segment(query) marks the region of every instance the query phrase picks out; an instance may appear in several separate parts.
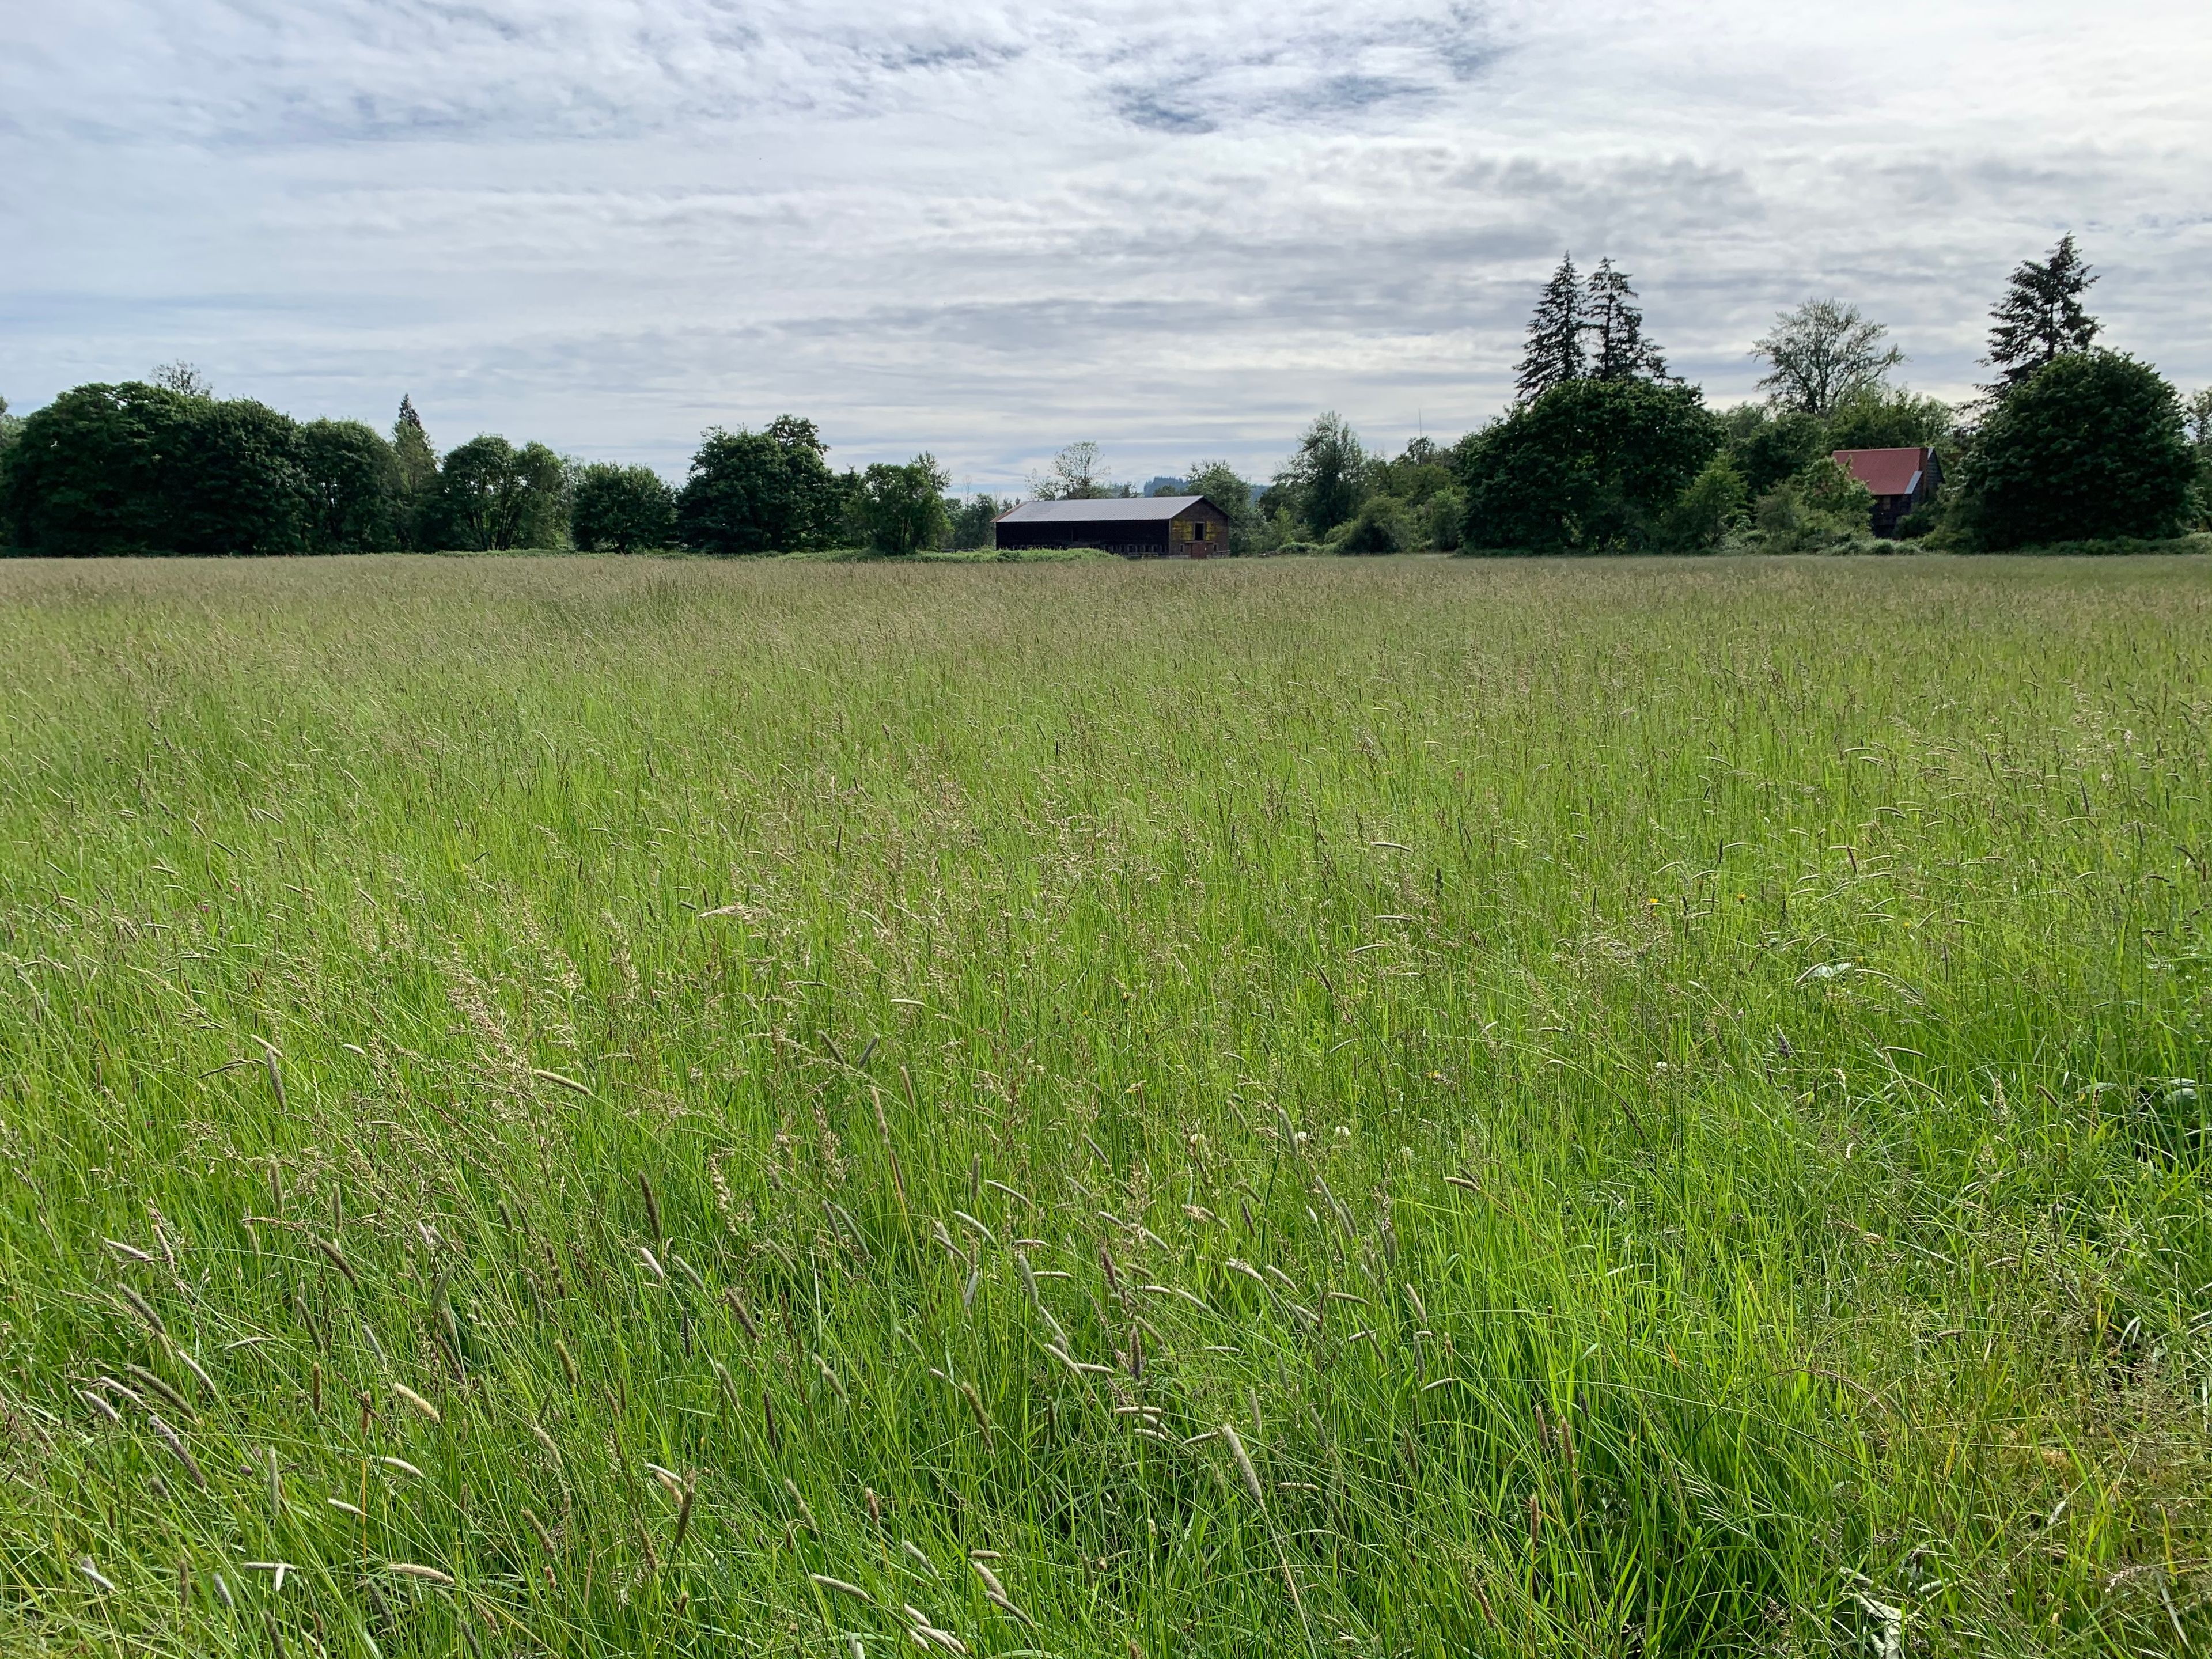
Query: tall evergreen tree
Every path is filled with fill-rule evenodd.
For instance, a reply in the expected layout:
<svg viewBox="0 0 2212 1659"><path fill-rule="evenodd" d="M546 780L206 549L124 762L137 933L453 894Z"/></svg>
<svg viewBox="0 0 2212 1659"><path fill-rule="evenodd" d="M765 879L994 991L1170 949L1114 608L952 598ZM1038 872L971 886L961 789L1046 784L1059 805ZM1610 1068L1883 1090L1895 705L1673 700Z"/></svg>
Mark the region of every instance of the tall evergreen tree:
<svg viewBox="0 0 2212 1659"><path fill-rule="evenodd" d="M1668 377L1663 356L1643 336L1643 316L1627 273L1615 268L1609 258L1604 258L1588 280L1582 330L1591 337L1589 374L1601 380L1664 380Z"/></svg>
<svg viewBox="0 0 2212 1659"><path fill-rule="evenodd" d="M404 395L392 430L392 445L398 473L393 506L393 528L404 547L424 551L436 538L434 498L438 483L439 459L409 395Z"/></svg>
<svg viewBox="0 0 2212 1659"><path fill-rule="evenodd" d="M2065 234L2045 260L2024 262L2010 275L2005 294L1993 310L1986 364L2000 372L1990 392L2000 399L2058 356L2089 349L2100 325L2085 311L2081 296L2098 278L2080 256L2072 233Z"/></svg>
<svg viewBox="0 0 2212 1659"><path fill-rule="evenodd" d="M1584 327L1583 287L1568 253L1545 286L1527 330L1527 343L1515 386L1522 399L1531 401L1555 386L1583 378L1588 371L1583 340Z"/></svg>

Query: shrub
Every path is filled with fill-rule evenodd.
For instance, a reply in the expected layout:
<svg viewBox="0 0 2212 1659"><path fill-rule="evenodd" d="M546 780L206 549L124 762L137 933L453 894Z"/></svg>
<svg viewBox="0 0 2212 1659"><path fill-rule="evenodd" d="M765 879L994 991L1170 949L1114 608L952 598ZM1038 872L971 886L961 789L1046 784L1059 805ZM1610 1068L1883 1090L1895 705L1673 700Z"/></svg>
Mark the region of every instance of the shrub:
<svg viewBox="0 0 2212 1659"><path fill-rule="evenodd" d="M1383 555L1401 552L1416 544L1417 533L1405 503L1392 496L1372 496L1327 539L1326 545L1338 553L1358 556Z"/></svg>
<svg viewBox="0 0 2212 1659"><path fill-rule="evenodd" d="M1871 492L1841 465L1822 459L1761 497L1753 510L1753 523L1767 551L1785 552L1836 550L1870 538L1874 502Z"/></svg>
<svg viewBox="0 0 2212 1659"><path fill-rule="evenodd" d="M2149 366L2122 354L2094 350L2061 355L2007 394L1984 424L1962 465L1960 507L1976 544L1992 550L2057 541L2168 537L2179 531L2189 511L2197 463L2185 438L2180 402L2172 386Z"/></svg>

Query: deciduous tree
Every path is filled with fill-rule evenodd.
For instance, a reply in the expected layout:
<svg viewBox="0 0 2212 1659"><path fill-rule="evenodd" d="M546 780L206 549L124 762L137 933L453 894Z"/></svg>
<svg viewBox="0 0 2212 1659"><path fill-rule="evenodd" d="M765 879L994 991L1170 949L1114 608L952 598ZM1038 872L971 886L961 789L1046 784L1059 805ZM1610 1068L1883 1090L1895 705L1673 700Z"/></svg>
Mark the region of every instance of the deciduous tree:
<svg viewBox="0 0 2212 1659"><path fill-rule="evenodd" d="M1285 495L1292 510L1316 537L1324 537L1355 514L1366 493L1370 463L1359 439L1342 416L1331 410L1318 416L1301 435L1296 452L1275 480L1275 487Z"/></svg>
<svg viewBox="0 0 2212 1659"><path fill-rule="evenodd" d="M803 550L828 544L842 525L847 487L831 472L824 459L828 450L812 421L784 414L762 431L711 429L705 434L678 499L678 531L686 546L723 555L750 555Z"/></svg>
<svg viewBox="0 0 2212 1659"><path fill-rule="evenodd" d="M2149 366L2122 354L2095 349L2062 353L2009 391L1983 424L1965 460L1959 506L1967 530L1981 545L1994 550L2069 540L2166 537L2180 528L2190 509L2197 468L2176 390Z"/></svg>
<svg viewBox="0 0 2212 1659"><path fill-rule="evenodd" d="M1778 406L1826 419L1842 404L1879 385L1890 369L1905 361L1902 350L1881 344L1887 330L1863 317L1857 308L1834 299L1814 299L1791 312L1778 314L1771 331L1754 343L1753 355L1767 361L1771 369L1759 382Z"/></svg>
<svg viewBox="0 0 2212 1659"><path fill-rule="evenodd" d="M1564 383L1461 441L1454 454L1467 498L1468 545L1547 551L1633 551L1661 544L1664 517L1721 445L1720 428L1695 386L1642 380L1604 381L1588 379Z"/></svg>
<svg viewBox="0 0 2212 1659"><path fill-rule="evenodd" d="M854 526L865 545L879 552L904 556L942 543L951 528L943 500L950 475L926 452L905 464L872 464L863 471L851 503Z"/></svg>
<svg viewBox="0 0 2212 1659"><path fill-rule="evenodd" d="M643 549L666 547L675 540L675 491L650 467L603 462L586 465L578 471L572 490L571 536L576 548L627 554Z"/></svg>

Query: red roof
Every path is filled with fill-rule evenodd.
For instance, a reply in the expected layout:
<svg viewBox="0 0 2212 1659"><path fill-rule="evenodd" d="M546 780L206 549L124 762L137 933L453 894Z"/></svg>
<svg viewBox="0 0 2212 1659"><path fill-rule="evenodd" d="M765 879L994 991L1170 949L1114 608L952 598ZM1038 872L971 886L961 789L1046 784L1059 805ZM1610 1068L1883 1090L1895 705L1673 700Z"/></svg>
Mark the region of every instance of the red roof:
<svg viewBox="0 0 2212 1659"><path fill-rule="evenodd" d="M1914 491L1932 453L1923 447L1834 451L1831 459L1844 467L1875 495L1908 495Z"/></svg>

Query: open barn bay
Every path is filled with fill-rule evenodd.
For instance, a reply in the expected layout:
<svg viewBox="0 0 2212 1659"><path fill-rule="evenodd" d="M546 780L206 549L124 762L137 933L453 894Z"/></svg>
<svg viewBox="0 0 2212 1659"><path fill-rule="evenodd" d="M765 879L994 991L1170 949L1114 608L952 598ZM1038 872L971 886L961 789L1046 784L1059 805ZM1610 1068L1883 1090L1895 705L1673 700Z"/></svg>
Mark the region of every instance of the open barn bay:
<svg viewBox="0 0 2212 1659"><path fill-rule="evenodd" d="M2212 1069L2212 571L2203 561L941 567L398 559L0 566L0 1642L24 1652L375 1654L2136 1654L2212 1644L2212 1239L2204 1080Z"/></svg>

